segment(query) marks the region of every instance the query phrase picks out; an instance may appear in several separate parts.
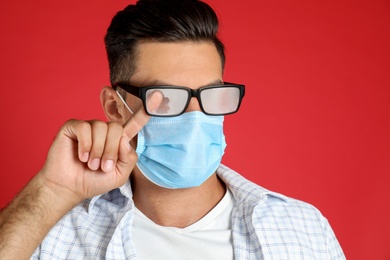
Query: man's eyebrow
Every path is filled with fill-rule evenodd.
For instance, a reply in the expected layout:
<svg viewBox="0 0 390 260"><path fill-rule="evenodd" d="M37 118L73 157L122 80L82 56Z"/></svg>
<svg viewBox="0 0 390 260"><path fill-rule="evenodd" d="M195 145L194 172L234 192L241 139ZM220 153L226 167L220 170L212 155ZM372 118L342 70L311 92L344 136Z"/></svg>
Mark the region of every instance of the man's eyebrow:
<svg viewBox="0 0 390 260"><path fill-rule="evenodd" d="M215 80L203 86L210 86L223 84L223 81L220 79L216 79L218 80Z"/></svg>
<svg viewBox="0 0 390 260"><path fill-rule="evenodd" d="M176 86L176 85L166 82L159 80L153 80L142 84L141 87L146 86ZM223 81L221 79L217 79L217 80L212 81L207 84L201 86L199 87L207 86L211 86L216 85L223 84ZM185 87L187 87L186 85Z"/></svg>
<svg viewBox="0 0 390 260"><path fill-rule="evenodd" d="M148 86L166 86L173 85L166 82L159 80L151 80L153 81L148 81L141 84L141 87Z"/></svg>

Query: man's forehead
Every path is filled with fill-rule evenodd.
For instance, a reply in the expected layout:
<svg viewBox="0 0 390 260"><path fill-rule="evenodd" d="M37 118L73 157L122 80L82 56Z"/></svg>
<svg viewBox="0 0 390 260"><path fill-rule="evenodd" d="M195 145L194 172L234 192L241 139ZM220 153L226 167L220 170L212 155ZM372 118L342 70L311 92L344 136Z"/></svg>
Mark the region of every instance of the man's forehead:
<svg viewBox="0 0 390 260"><path fill-rule="evenodd" d="M168 55L172 52L176 54L179 54L184 51L187 52L193 52L198 49L204 49L204 51L208 49L215 51L218 56L219 55L215 46L214 42L204 41L197 42L193 41L185 41L169 42L147 41L142 41L136 45L137 54L144 56L148 54L152 55L156 54L164 56L164 54Z"/></svg>
<svg viewBox="0 0 390 260"><path fill-rule="evenodd" d="M137 49L135 72L131 79L132 85L145 86L174 85L183 86L191 85L191 78L199 78L199 82L195 84L197 87L222 83L222 68L220 56L214 44L207 42L192 42L187 41L183 42L143 42L138 44Z"/></svg>

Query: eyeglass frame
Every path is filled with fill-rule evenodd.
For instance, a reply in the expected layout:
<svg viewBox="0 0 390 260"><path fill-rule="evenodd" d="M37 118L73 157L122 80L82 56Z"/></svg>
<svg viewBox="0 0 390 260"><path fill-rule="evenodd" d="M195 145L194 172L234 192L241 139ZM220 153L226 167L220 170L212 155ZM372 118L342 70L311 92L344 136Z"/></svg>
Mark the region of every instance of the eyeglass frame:
<svg viewBox="0 0 390 260"><path fill-rule="evenodd" d="M150 116L163 117L171 117L178 116L184 113L187 108L192 97L198 98L197 99L200 107L203 113L207 115L214 116L219 116L232 114L236 113L239 109L243 98L245 94L245 85L227 82L223 82L222 84L206 86L201 87L197 89L192 89L188 87L182 86L165 85L157 86L147 86L141 87L129 84L121 83L114 83L112 86L114 90L117 90L117 87L120 87L128 93L133 95L141 99L142 101L145 112ZM162 115L150 114L146 106L146 95L147 91L153 89L181 89L187 91L188 95L187 101L183 109L180 113L172 115ZM215 114L209 113L204 110L200 96L200 93L204 90L216 88L224 88L227 87L234 87L239 89L239 99L236 110L228 113L219 114Z"/></svg>

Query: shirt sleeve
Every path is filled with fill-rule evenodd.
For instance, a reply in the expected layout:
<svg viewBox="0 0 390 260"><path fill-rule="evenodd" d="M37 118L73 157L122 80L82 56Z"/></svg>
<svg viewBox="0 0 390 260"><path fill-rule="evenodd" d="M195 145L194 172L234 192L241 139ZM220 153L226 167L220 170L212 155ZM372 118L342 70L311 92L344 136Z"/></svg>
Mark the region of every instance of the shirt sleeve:
<svg viewBox="0 0 390 260"><path fill-rule="evenodd" d="M38 260L40 259L40 255L41 247L40 245L34 252L30 259L31 260Z"/></svg>
<svg viewBox="0 0 390 260"><path fill-rule="evenodd" d="M329 255L328 259L335 260L342 259L346 259L346 258L340 245L339 242L336 237L335 234L328 221L325 217L324 219L325 229L327 239L328 257Z"/></svg>

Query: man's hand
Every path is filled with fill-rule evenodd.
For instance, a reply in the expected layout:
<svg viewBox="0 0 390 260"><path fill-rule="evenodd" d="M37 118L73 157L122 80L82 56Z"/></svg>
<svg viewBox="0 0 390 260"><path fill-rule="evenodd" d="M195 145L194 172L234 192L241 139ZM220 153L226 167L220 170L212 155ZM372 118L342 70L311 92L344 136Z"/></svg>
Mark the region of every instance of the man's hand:
<svg viewBox="0 0 390 260"><path fill-rule="evenodd" d="M55 193L60 194L77 203L82 200L108 191L123 185L127 180L137 160L137 155L130 145L130 140L134 137L125 133L131 129L133 134L136 134L148 120L148 116L143 116L140 122L131 119L124 127L116 123L107 123L100 121L85 121L71 120L65 123L57 135L50 149L45 165L40 173L43 181L46 186Z"/></svg>
<svg viewBox="0 0 390 260"><path fill-rule="evenodd" d="M62 216L82 200L107 192L124 184L127 180L137 160L137 155L134 149L130 147L130 142L148 121L150 118L143 109L139 109L123 126L116 123L107 123L100 121L89 121L71 120L65 123L58 133L49 151L44 167L17 196L8 207L0 210L0 259L28 259L48 232ZM157 109L163 98L161 94L156 93L148 106Z"/></svg>
<svg viewBox="0 0 390 260"><path fill-rule="evenodd" d="M100 121L87 121L71 120L65 123L57 135L50 149L45 165L39 175L42 178L44 185L57 195L61 196L77 203L84 199L89 198L107 192L124 184L128 179L131 172L134 167L137 160L137 155L134 149L130 146L130 142L148 121L150 118L142 108L128 120L124 126L117 123L107 123ZM160 104L163 97L160 93L154 93L148 105L153 108L157 109Z"/></svg>

